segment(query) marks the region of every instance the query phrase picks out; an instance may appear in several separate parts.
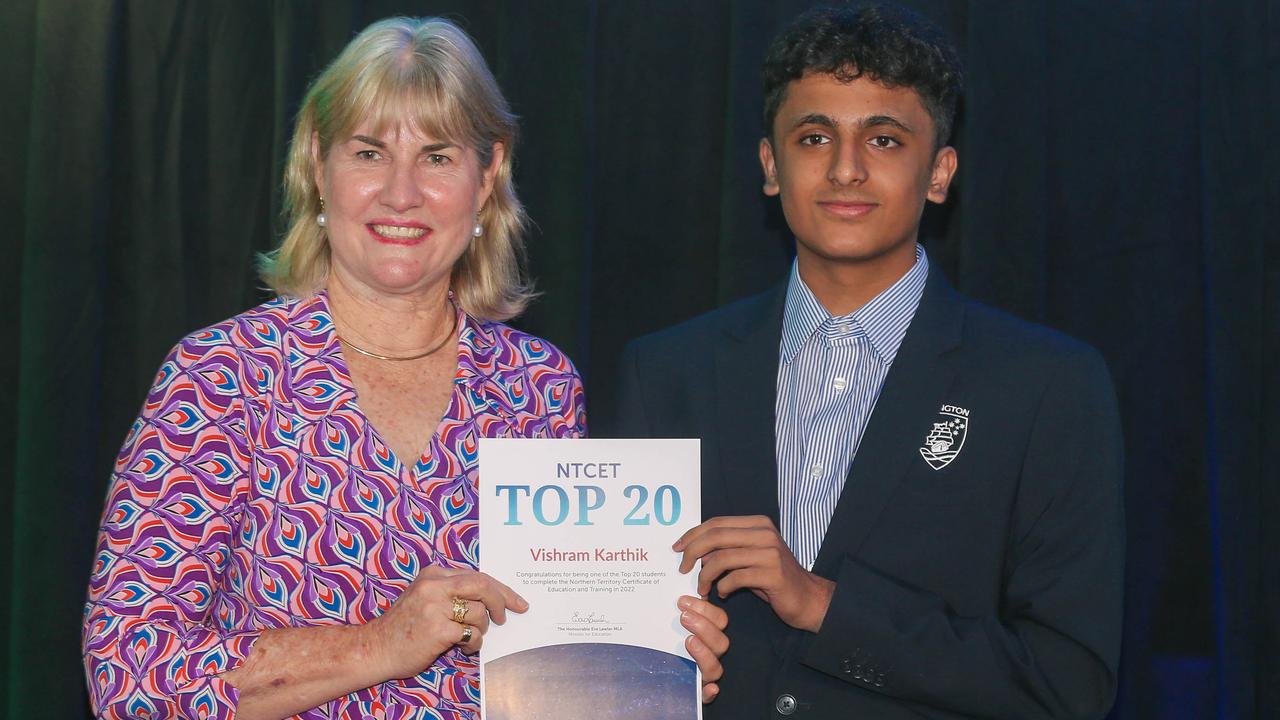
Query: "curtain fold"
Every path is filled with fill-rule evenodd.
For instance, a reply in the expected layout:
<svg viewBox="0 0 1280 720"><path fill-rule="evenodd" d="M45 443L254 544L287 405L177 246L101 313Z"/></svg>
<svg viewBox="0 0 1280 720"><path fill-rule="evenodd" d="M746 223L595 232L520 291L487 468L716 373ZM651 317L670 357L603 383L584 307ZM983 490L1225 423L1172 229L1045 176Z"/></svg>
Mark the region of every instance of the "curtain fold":
<svg viewBox="0 0 1280 720"><path fill-rule="evenodd" d="M1276 661L1280 623L1280 564L1275 560L1278 477L1272 463L1280 444L1270 421L1280 397L1280 376L1274 364L1280 330L1280 246L1275 242L1280 214L1280 154L1274 142L1280 110L1280 39L1280 10L1274 3L1246 2L1234 13L1221 13L1206 4L1199 9L1201 167L1198 177L1201 186L1204 280L1200 295L1206 310L1205 366L1207 377L1209 483L1214 531L1214 624L1216 631L1217 710L1223 717L1268 717L1280 712L1280 668Z"/></svg>
<svg viewBox="0 0 1280 720"><path fill-rule="evenodd" d="M23 198L21 237L14 257L20 262L15 309L19 327L15 333L17 372L12 472L11 541L5 545L12 581L4 635L8 636L7 717L74 717L83 712L84 691L71 682L84 676L77 659L78 627L94 530L101 507L101 482L86 484L91 469L107 467L99 451L104 432L120 437L116 429L106 430L99 412L103 388L111 383L98 359L104 351L103 316L105 229L109 213L114 72L111 47L118 39L119 7L108 3L85 6L73 15L63 7L39 4L30 18L34 58L27 78L6 78L5 83L28 83L31 89L25 137L10 139L25 146L26 164L18 185Z"/></svg>
<svg viewBox="0 0 1280 720"><path fill-rule="evenodd" d="M0 263L0 307L6 308L0 315L0 337L9 338L14 347L8 352L0 353L0 457L5 459L0 478L0 527L7 529L3 537L9 544L15 540L13 505L15 488L12 465L17 445L17 411L19 364L18 342L22 268L23 237L26 231L24 178L27 172L27 152L35 44L31 34L23 33L0 45L0 66L9 70L7 79L0 79L8 102L0 103L0 127L13 139L8 152L0 153L0 216L8 219L11 230L0 235L0 250L7 262ZM13 576L13 551L0 550L0 627L4 628L3 637L9 639L8 626L12 611L8 580ZM28 30L34 26L35 6L29 3L0 4L0 26ZM0 655L0 690L8 686L11 642L5 642Z"/></svg>
<svg viewBox="0 0 1280 720"><path fill-rule="evenodd" d="M809 2L789 0L483 2L362 0L244 2L27 0L0 4L1 103L0 216L8 221L0 279L3 329L15 346L0 358L1 521L11 532L0 557L0 622L8 644L0 660L0 715L80 719L88 714L78 647L81 608L108 469L165 351L182 336L264 299L253 265L281 232L279 179L296 108L307 82L368 22L394 14L450 16L474 35L522 122L515 180L531 215L530 267L543 296L517 324L564 347L587 378L589 415L598 421L610 414L615 359L625 340L765 288L784 277L794 250L776 201L762 196L757 154L762 100L757 73L769 38ZM964 292L1017 315L1062 329L1099 347L1112 368L1125 422L1129 543L1124 659L1115 718L1280 717L1280 566L1269 551L1280 543L1280 475L1272 466L1280 445L1272 416L1280 397L1280 216L1280 0L1019 2L911 0L951 35L967 64L967 86L955 139L961 168L949 205L927 210L923 232L929 252Z"/></svg>

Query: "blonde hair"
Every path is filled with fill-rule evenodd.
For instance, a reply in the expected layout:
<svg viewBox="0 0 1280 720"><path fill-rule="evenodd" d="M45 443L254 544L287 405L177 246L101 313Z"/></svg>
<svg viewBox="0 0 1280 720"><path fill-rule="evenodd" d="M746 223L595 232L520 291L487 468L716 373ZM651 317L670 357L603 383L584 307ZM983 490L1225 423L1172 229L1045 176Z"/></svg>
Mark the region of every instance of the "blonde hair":
<svg viewBox="0 0 1280 720"><path fill-rule="evenodd" d="M451 280L456 300L466 313L483 320L506 320L522 312L534 295L524 273L526 214L515 192L512 175L517 126L515 118L477 47L465 32L451 22L440 18L390 18L374 23L359 34L309 86L297 117L284 172L284 211L290 224L278 249L260 256L260 274L272 290L283 295L302 297L321 289L329 269L330 251L326 233L316 222L321 200L315 182L317 160L324 158L334 143L343 141L367 120L376 134L407 122L426 134L472 147L484 168L493 161L495 142L505 145L490 197L479 213L482 236L474 238L453 269ZM319 158L312 156L312 135L318 137Z"/></svg>

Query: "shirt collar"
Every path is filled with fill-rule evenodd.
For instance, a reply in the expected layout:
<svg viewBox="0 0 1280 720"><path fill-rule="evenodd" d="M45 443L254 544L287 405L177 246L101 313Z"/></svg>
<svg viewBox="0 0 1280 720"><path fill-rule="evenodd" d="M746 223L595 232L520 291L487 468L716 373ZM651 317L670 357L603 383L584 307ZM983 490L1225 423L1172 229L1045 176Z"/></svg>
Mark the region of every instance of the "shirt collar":
<svg viewBox="0 0 1280 720"><path fill-rule="evenodd" d="M892 363L921 298L928 274L928 259L923 247L916 244L916 263L892 285L850 314L838 317L831 316L800 277L797 262L793 262L785 301L779 359L788 365L814 334L821 333L828 342L838 342L843 338L865 336L884 364Z"/></svg>

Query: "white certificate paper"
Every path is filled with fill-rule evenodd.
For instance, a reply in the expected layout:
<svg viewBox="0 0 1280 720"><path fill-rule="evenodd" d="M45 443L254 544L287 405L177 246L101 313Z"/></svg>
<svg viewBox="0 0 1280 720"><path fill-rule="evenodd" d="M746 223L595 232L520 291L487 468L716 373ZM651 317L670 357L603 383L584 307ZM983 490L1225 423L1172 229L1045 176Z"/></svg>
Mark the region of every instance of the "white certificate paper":
<svg viewBox="0 0 1280 720"><path fill-rule="evenodd" d="M482 717L488 720L617 719L700 720L700 676L683 643L688 633L679 623L678 596L696 594L696 572L679 574L680 555L670 549L677 537L701 522L699 440L483 439L479 441L480 570L513 588L531 604L526 614L508 613L505 626L490 625L480 652Z"/></svg>

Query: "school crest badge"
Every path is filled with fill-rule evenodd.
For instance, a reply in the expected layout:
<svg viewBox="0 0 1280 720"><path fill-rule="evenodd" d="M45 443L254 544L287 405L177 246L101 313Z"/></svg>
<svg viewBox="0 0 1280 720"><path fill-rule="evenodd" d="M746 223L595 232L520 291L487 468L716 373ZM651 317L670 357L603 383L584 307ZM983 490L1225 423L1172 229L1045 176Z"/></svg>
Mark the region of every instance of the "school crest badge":
<svg viewBox="0 0 1280 720"><path fill-rule="evenodd" d="M970 413L967 409L944 403L941 408L937 419L919 451L921 455L932 469L940 470L952 462L963 448L970 424Z"/></svg>

